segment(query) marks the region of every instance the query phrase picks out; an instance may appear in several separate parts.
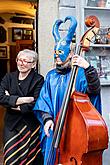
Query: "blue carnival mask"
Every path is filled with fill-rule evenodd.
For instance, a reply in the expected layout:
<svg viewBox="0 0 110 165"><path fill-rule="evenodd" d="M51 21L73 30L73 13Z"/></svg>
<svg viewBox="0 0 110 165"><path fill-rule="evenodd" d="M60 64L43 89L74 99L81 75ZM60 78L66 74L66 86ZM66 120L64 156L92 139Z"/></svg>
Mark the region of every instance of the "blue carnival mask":
<svg viewBox="0 0 110 165"><path fill-rule="evenodd" d="M53 24L53 29L52 33L54 37L55 41L55 45L54 49L55 53L54 54L54 58L56 58L56 54L58 55L62 62L64 62L68 56L70 52L70 45L76 29L77 23L76 19L72 16L67 16L64 21L60 20L60 19L56 21L54 25ZM67 22L65 21L70 20L71 22L71 24L68 30L68 31L67 35L63 38L61 38L59 32L59 28L61 24Z"/></svg>

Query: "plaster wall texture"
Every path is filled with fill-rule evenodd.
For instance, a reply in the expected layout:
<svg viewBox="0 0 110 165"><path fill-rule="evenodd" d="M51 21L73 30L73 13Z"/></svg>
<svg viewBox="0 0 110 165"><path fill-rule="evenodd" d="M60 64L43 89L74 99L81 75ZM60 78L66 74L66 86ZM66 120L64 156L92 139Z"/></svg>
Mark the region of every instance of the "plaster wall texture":
<svg viewBox="0 0 110 165"><path fill-rule="evenodd" d="M38 23L38 43L39 61L39 69L40 73L44 75L45 76L47 72L53 68L54 62L53 57L54 51L54 39L52 33L52 27L54 23L54 22L58 17L58 1L56 0L49 0L43 1L45 0L40 0L39 2L39 6Z"/></svg>

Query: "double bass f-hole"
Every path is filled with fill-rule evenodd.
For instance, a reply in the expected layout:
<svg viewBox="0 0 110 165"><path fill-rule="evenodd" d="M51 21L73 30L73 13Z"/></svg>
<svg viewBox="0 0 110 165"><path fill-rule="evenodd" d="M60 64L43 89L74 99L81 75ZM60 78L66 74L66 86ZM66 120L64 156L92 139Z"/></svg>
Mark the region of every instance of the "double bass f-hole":
<svg viewBox="0 0 110 165"><path fill-rule="evenodd" d="M65 93L64 97L60 111L55 128L51 145L50 150L47 161L46 165L51 165L56 164L54 165L58 164L61 165L60 160L60 151L57 151L58 150L61 139L63 129L66 117L68 104L70 99L71 93L75 78L76 74L77 66L74 66L71 70L70 78L67 89ZM100 26L98 18L94 16L88 16L85 20L85 22L86 26L90 28L90 29L86 31L84 35L82 37L78 46L78 51L76 48L77 54L81 55L80 54L80 52L84 51L88 51L90 46L90 43L95 35L97 34ZM75 161L74 158L75 157L70 157L70 162ZM54 163L52 164L51 163L50 159L54 159ZM58 156L56 159L56 153L58 152ZM64 164L66 165L65 162ZM68 162L67 164L69 165Z"/></svg>

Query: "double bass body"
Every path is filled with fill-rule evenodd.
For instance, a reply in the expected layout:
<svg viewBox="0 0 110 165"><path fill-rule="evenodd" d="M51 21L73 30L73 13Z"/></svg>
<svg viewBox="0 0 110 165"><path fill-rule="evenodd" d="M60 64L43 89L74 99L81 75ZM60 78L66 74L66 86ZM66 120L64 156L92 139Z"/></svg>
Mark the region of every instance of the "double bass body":
<svg viewBox="0 0 110 165"><path fill-rule="evenodd" d="M91 103L88 96L85 94L74 92L70 100L67 112L64 126L60 143L60 163L63 165L102 165L102 156L103 152L108 146L108 136L107 127L102 117L97 111ZM57 159L56 157L56 165L57 163L58 157Z"/></svg>

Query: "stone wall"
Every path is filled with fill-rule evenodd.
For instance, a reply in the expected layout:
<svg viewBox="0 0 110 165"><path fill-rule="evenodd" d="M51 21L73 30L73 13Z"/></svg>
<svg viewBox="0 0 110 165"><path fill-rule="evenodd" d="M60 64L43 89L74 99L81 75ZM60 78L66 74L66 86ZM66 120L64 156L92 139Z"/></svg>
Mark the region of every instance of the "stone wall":
<svg viewBox="0 0 110 165"><path fill-rule="evenodd" d="M43 1L45 0L41 0L39 1L39 5L38 22L38 44L39 60L39 69L40 73L44 75L45 76L48 71L53 68L54 62L53 57L54 51L53 53L54 47L54 40L52 34L52 27L54 22L58 17L58 1L56 0L49 0Z"/></svg>

